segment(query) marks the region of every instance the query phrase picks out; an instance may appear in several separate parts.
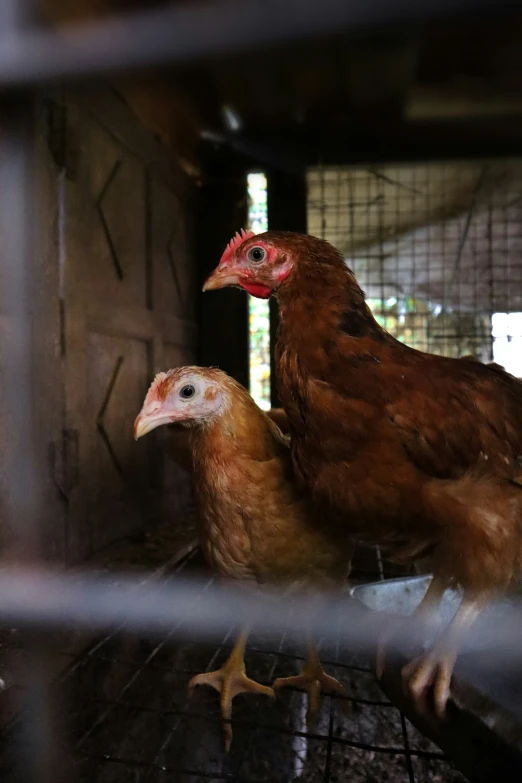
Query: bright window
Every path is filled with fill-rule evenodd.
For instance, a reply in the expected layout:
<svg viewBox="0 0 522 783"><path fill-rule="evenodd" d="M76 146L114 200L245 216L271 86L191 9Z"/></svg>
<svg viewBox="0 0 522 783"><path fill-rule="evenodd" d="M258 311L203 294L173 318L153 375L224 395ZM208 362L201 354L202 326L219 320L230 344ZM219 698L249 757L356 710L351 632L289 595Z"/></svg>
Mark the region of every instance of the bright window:
<svg viewBox="0 0 522 783"><path fill-rule="evenodd" d="M270 331L269 300L263 300L249 296L249 353L250 375L250 392L257 405L263 409L267 410L271 408L270 381ZM266 232L268 228L267 203L267 179L263 173L256 172L248 174L247 182L248 192L248 228L256 233Z"/></svg>
<svg viewBox="0 0 522 783"><path fill-rule="evenodd" d="M492 314L493 357L494 361L503 366L506 371L517 377L522 378L522 312L515 312L505 313L500 312Z"/></svg>

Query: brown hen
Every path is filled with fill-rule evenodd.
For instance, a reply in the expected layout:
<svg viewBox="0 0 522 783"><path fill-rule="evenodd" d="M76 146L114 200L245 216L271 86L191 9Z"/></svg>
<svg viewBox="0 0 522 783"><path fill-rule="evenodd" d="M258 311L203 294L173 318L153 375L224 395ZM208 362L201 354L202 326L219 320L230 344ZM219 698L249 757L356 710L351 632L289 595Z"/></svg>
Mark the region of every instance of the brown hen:
<svg viewBox="0 0 522 783"><path fill-rule="evenodd" d="M340 547L338 539L322 527L318 511L297 487L294 480L288 440L268 415L261 411L243 387L220 370L185 366L156 376L134 425L136 439L165 423L182 422L191 427L194 480L200 515L200 541L205 556L211 567L223 577L250 583L276 585L286 590L310 587L339 590L348 578L352 548L348 541ZM240 692L274 695L273 690L250 679L245 675L244 652L248 632L244 631L239 638L228 660L220 670L198 675L191 680L190 689L199 684L209 684L221 692L221 704L227 750L232 738L230 723L232 698ZM318 707L321 690L343 694L342 685L323 671L314 646L310 643L306 662L300 675L276 680L273 689L291 685L305 687L309 696L308 719L312 719Z"/></svg>
<svg viewBox="0 0 522 783"><path fill-rule="evenodd" d="M522 547L522 383L496 365L484 365L473 359L454 359L422 353L399 342L380 327L365 302L364 294L340 253L325 241L309 236L274 231L255 236L251 232L236 236L228 246L220 263L203 288L207 290L234 284L261 298L277 295L282 316L276 355L279 394L291 426L293 468L317 501L329 508L332 529L361 542L379 544L401 563L430 555L434 576L420 614L437 606L446 587L462 587L464 600L450 625L428 653L405 669L406 683L419 703L433 683L437 714L443 715L461 637L487 602L504 591L520 575Z"/></svg>

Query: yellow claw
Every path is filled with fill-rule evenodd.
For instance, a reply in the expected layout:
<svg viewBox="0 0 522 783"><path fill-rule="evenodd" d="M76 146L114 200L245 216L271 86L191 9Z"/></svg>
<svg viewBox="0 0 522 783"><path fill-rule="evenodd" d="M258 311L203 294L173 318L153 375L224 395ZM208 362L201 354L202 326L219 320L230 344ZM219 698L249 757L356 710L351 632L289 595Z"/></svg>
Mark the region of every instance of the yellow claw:
<svg viewBox="0 0 522 783"><path fill-rule="evenodd" d="M223 721L223 730L225 741L225 751L229 752L233 736L231 724L232 706L233 699L240 693L260 694L275 698L275 693L273 688L263 685L247 677L245 670L244 657L245 647L248 633L244 632L238 639L229 657L223 666L217 670L196 675L190 681L188 685L189 695L192 695L193 689L199 685L209 685L220 693L221 714Z"/></svg>
<svg viewBox="0 0 522 783"><path fill-rule="evenodd" d="M307 691L308 703L306 717L307 725L310 726L319 709L321 692L336 694L342 697L343 710L349 709L347 693L337 679L326 674L320 662L315 646L309 643L306 661L300 674L288 677L276 679L272 686L275 691L285 687L291 687L302 688Z"/></svg>

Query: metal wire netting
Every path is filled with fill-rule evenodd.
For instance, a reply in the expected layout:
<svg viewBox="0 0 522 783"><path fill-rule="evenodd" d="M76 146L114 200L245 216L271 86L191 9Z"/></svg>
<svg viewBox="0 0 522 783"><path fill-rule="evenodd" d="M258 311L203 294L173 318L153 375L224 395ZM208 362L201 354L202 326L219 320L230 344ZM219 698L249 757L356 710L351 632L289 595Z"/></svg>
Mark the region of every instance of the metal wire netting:
<svg viewBox="0 0 522 783"><path fill-rule="evenodd" d="M310 233L323 237L339 248L356 275L378 320L397 338L418 349L453 357L472 355L483 361L496 361L518 377L522 374L522 170L520 159L507 161L447 162L403 166L391 165L367 168L328 167L309 170L308 223Z"/></svg>
<svg viewBox="0 0 522 783"><path fill-rule="evenodd" d="M221 780L250 782L302 780L307 782L344 780L365 781L463 781L436 746L420 734L382 694L363 652L340 653L341 626L337 642L320 642L319 651L326 670L338 678L348 693L347 705L339 697L323 696L319 716L310 728L306 727L306 695L295 688L283 693L275 703L262 697L240 696L234 702L232 721L234 739L229 756L224 753L218 694L210 688L198 687L190 700L186 684L195 673L219 667L229 652L233 641L231 629L217 646L183 632L183 627L172 627L164 637L147 638L118 629L94 638L83 648L67 634L54 646L53 661L62 670L56 677L53 696L59 724L66 729L64 743L73 779L89 781ZM246 657L247 675L268 684L276 677L296 674L303 662L303 648L292 636L283 634L277 643L257 633L250 638ZM212 585L214 578L206 569L197 549L172 565L158 578L165 586L179 575L190 573L204 579L202 590ZM0 764L10 779L16 780L15 752L19 718L15 717L3 728ZM357 555L354 576L360 582L383 571L374 550L365 550ZM12 680L2 699L13 698L24 710L24 696L19 682ZM24 650L25 635L14 631L17 640L11 648Z"/></svg>

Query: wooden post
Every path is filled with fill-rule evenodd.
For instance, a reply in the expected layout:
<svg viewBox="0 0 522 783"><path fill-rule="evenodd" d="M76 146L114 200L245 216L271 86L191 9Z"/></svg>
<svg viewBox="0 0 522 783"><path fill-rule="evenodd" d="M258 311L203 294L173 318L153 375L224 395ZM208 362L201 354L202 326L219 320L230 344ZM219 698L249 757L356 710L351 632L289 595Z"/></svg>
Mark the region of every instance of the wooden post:
<svg viewBox="0 0 522 783"><path fill-rule="evenodd" d="M292 173L271 170L267 175L268 226L270 230L285 230L306 233L307 229L307 191L306 172ZM270 302L270 343L271 365L271 407L280 407L280 403L277 390L277 379L274 353L279 325L279 309L276 300L272 298Z"/></svg>
<svg viewBox="0 0 522 783"><path fill-rule="evenodd" d="M249 385L248 301L244 292L229 288L216 292L202 293L201 288L205 279L218 263L225 247L237 230L247 226L247 171L245 162L223 152L213 154L211 150L207 155L205 170L206 179L200 190L197 214L196 239L197 274L199 293L199 337L198 360L202 366L217 366L228 373L248 389Z"/></svg>

